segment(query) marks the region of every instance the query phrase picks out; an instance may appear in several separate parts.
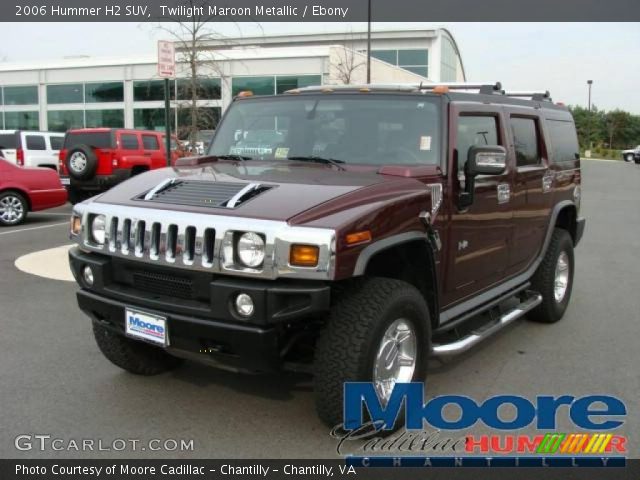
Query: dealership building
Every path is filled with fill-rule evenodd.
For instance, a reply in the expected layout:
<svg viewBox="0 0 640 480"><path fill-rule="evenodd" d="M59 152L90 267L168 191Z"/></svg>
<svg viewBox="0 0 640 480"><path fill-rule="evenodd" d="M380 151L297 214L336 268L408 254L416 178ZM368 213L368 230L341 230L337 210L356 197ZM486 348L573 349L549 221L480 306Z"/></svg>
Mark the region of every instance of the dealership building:
<svg viewBox="0 0 640 480"><path fill-rule="evenodd" d="M0 63L0 129L19 129L65 131L70 128L95 127L119 127L149 129L164 129L164 81L157 76L156 55L101 58L83 56L23 64ZM366 83L366 32L335 33L245 37L210 43L202 46L202 65L198 71L197 96L199 129L214 129L220 116L238 92L248 89L259 95L272 95L303 86L323 84ZM462 81L466 79L461 55L452 34L445 29L376 31L371 34L371 79L373 83L421 83ZM178 132L191 123L190 114L191 85L183 65L178 65L177 78L170 81L173 128L178 127Z"/></svg>

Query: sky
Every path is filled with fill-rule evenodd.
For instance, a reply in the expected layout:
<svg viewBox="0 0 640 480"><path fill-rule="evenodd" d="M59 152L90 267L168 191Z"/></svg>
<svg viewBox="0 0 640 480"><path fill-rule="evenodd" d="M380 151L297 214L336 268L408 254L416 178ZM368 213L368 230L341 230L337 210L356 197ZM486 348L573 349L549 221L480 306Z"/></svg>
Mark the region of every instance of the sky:
<svg viewBox="0 0 640 480"><path fill-rule="evenodd" d="M592 99L597 108L608 110L620 108L640 115L640 23L454 23L436 24L414 23L373 23L373 29L446 27L452 32L460 48L468 81L494 82L499 80L507 90L549 90L554 100L573 105L587 105L588 91L587 80L593 80ZM60 23L0 23L3 39L0 49L0 59L11 63L60 58L73 55L112 56L153 53L162 34L153 24L119 23L66 23L62 29ZM312 32L358 31L367 28L363 23L274 23L257 24L218 23L215 27L220 33L228 36Z"/></svg>

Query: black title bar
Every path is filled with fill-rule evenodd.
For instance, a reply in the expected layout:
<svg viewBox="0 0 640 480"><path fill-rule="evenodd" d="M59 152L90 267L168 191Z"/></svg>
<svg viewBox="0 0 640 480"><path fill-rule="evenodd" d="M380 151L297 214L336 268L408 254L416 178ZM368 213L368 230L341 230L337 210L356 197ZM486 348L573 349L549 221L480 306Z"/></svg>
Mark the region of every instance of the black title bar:
<svg viewBox="0 0 640 480"><path fill-rule="evenodd" d="M139 22L190 21L196 17L198 21L227 22L349 22L367 21L369 0L13 0L3 0L0 4L0 18L5 22ZM621 22L640 21L640 2L635 0L396 0L371 0L371 19L376 22L513 21L527 22L548 21L608 21Z"/></svg>

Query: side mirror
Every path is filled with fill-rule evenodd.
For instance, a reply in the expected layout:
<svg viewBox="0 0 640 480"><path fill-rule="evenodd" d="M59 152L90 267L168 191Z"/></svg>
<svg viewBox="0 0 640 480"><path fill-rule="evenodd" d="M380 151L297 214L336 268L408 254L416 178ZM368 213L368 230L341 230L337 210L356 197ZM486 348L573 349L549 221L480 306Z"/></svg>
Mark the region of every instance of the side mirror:
<svg viewBox="0 0 640 480"><path fill-rule="evenodd" d="M506 169L506 151L504 147L500 146L474 146L469 149L465 174L471 176L482 175L498 175L503 174Z"/></svg>
<svg viewBox="0 0 640 480"><path fill-rule="evenodd" d="M501 146L475 146L470 148L465 166L465 187L464 191L460 192L458 200L458 209L463 210L472 205L474 200L475 182L476 175L500 175L504 173L506 169L506 161L507 157L505 148Z"/></svg>

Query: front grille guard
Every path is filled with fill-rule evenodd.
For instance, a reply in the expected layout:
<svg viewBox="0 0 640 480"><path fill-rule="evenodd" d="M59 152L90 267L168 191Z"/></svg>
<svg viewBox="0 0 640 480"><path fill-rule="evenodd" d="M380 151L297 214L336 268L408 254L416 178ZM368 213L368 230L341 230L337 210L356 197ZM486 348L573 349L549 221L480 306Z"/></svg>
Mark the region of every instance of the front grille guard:
<svg viewBox="0 0 640 480"><path fill-rule="evenodd" d="M82 227L79 234L71 237L84 251L91 251L152 264L199 270L215 273L256 278L288 278L332 280L335 272L335 231L327 229L290 226L286 222L163 210L113 205L91 202L78 204L74 207L73 214L82 217ZM223 244L232 240L234 232L249 232L261 233L265 239L265 259L261 267L254 269L223 261ZM318 266L312 268L290 266L289 261L290 246L295 243L316 245L320 246ZM106 220L105 243L101 245L93 242L89 233L89 223L96 215L104 215Z"/></svg>

